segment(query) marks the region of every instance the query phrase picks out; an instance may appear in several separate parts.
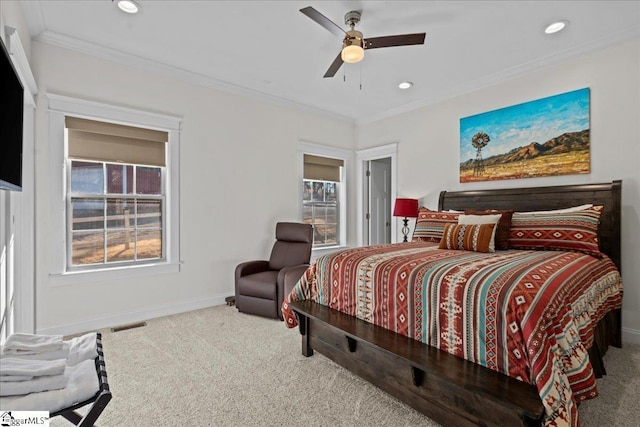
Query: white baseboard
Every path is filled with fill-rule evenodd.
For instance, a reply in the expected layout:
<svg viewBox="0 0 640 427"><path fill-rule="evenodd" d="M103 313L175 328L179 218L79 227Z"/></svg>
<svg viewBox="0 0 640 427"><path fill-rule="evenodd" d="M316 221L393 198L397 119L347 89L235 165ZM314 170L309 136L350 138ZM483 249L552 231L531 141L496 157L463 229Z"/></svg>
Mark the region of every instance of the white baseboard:
<svg viewBox="0 0 640 427"><path fill-rule="evenodd" d="M229 295L208 298L189 301L176 304L144 309L144 310L122 313L93 319L89 319L78 322L44 328L37 328L35 333L47 335L71 335L90 331L148 320L154 318L181 313L223 304L225 303L225 298Z"/></svg>
<svg viewBox="0 0 640 427"><path fill-rule="evenodd" d="M628 328L623 327L622 330L622 339L623 343L627 343L640 344L640 330L636 330Z"/></svg>

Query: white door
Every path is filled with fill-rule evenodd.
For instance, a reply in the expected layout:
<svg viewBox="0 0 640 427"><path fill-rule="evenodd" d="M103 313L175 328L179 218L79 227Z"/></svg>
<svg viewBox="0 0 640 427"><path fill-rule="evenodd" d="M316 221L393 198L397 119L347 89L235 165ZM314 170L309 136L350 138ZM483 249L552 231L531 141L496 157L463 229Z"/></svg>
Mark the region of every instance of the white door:
<svg viewBox="0 0 640 427"><path fill-rule="evenodd" d="M369 233L369 245L391 243L391 158L373 160L369 162L369 183L368 187L369 203L369 225L368 229Z"/></svg>

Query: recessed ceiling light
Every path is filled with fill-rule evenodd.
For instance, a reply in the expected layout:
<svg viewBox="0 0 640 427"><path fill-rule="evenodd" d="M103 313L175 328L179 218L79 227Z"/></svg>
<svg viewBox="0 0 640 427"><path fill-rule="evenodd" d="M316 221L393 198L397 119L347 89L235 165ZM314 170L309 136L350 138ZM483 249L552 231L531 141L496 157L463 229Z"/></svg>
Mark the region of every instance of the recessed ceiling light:
<svg viewBox="0 0 640 427"><path fill-rule="evenodd" d="M404 81L406 82L402 82L397 86L401 89L407 89L413 86L413 84L412 82Z"/></svg>
<svg viewBox="0 0 640 427"><path fill-rule="evenodd" d="M558 21L551 24L546 27L545 32L547 34L551 34L556 33L564 29L569 23L569 21L563 20L559 21Z"/></svg>
<svg viewBox="0 0 640 427"><path fill-rule="evenodd" d="M134 14L139 12L141 8L137 2L133 0L118 0L117 4L120 9L125 12L130 14Z"/></svg>

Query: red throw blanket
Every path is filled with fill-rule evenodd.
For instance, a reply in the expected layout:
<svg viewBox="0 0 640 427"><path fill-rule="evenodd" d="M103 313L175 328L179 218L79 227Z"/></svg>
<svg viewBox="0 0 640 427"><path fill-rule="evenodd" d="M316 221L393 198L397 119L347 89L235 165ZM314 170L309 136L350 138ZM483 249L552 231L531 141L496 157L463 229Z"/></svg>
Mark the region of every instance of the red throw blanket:
<svg viewBox="0 0 640 427"><path fill-rule="evenodd" d="M465 251L439 250L431 243L409 243L364 247L337 252L318 258L284 300L282 310L287 327L297 326L297 320L287 303L308 299L412 338L536 386L546 410L545 425L579 425L576 402L596 397L598 393L587 350L592 345L594 328L606 313L622 306L622 284L619 272L607 256L600 259L577 252L507 250L488 254Z"/></svg>

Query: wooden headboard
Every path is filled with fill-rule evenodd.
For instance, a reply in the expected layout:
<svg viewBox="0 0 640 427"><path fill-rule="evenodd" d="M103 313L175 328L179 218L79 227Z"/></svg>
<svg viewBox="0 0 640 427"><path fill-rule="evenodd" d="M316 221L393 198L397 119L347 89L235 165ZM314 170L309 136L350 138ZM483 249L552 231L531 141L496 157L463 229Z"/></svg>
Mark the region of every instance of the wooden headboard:
<svg viewBox="0 0 640 427"><path fill-rule="evenodd" d="M601 251L608 255L621 272L621 190L622 180L617 180L610 183L521 188L484 190L460 191L453 192L441 191L439 199L439 210L490 209L512 209L516 211L529 211L559 209L590 203L605 206L600 221L599 234Z"/></svg>

